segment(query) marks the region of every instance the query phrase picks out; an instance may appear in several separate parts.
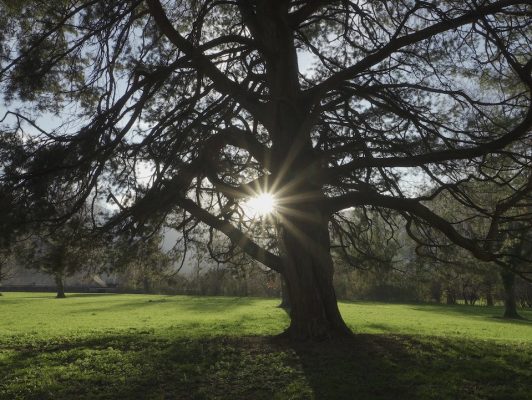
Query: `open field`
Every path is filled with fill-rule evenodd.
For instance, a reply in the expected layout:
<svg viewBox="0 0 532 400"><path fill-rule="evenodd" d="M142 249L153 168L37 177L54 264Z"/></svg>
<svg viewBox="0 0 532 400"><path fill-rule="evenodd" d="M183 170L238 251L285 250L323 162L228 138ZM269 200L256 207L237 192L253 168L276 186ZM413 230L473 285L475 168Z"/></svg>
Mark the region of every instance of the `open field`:
<svg viewBox="0 0 532 400"><path fill-rule="evenodd" d="M378 303L341 303L341 311L356 335L353 340L337 343L296 345L270 337L281 332L288 322L286 314L276 307L278 301L269 299L140 295L73 295L63 300L55 300L52 293L5 293L0 299L0 399L13 399L281 399L532 399L532 312L522 312L528 321L506 321L497 317L503 313L500 308L456 306L382 304Z"/></svg>

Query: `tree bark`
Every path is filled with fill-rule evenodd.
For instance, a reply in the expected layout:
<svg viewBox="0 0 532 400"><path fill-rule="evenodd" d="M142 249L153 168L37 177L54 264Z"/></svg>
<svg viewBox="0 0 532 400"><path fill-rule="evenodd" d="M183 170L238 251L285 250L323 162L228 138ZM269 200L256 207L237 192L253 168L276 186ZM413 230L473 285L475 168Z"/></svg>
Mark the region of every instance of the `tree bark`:
<svg viewBox="0 0 532 400"><path fill-rule="evenodd" d="M500 273L502 280L504 288L504 304L505 308L503 316L504 318L519 319L523 318L517 313L517 305L515 291L515 274L510 271L505 270Z"/></svg>
<svg viewBox="0 0 532 400"><path fill-rule="evenodd" d="M56 299L57 298L66 298L66 297L64 289L63 275L60 273L56 273L55 276L55 280L57 291Z"/></svg>
<svg viewBox="0 0 532 400"><path fill-rule="evenodd" d="M290 325L285 333L292 339L300 341L309 340L323 340L351 336L351 332L343 320L338 308L336 295L333 286L333 262L330 253L330 243L327 219L318 212L310 213L307 206L304 219L299 218L288 215L284 216L279 230L281 247L281 255L283 262L285 279L291 306L290 312L291 320ZM302 211L300 212L292 215L301 215Z"/></svg>

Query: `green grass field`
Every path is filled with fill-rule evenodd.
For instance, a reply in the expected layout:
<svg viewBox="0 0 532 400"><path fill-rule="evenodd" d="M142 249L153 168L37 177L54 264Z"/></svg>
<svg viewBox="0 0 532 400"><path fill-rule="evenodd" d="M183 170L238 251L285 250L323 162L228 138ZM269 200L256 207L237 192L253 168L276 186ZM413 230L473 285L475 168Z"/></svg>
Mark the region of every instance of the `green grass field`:
<svg viewBox="0 0 532 400"><path fill-rule="evenodd" d="M508 321L498 318L503 312L500 308L424 305L409 305L357 302L341 303L341 310L347 322L356 334L354 339L340 343L294 344L273 337L288 325L286 313L276 307L278 301L269 299L140 295L70 295L68 299L56 300L51 293L5 293L0 299L0 399L391 399L532 399L532 311L523 311L526 321Z"/></svg>

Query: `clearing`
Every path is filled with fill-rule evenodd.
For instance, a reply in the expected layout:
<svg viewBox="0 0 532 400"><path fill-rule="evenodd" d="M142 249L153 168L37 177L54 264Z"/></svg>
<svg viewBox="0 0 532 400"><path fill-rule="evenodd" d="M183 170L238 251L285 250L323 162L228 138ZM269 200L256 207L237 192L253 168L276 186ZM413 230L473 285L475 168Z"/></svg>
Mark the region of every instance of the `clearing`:
<svg viewBox="0 0 532 400"><path fill-rule="evenodd" d="M497 317L503 314L500 307L390 304L359 302L342 302L340 307L345 319L356 334L353 340L340 343L294 344L273 337L285 328L289 320L273 299L144 295L70 295L67 299L57 300L52 293L4 293L0 300L0 399L339 399L532 399L532 311L522 311L526 321L507 321Z"/></svg>

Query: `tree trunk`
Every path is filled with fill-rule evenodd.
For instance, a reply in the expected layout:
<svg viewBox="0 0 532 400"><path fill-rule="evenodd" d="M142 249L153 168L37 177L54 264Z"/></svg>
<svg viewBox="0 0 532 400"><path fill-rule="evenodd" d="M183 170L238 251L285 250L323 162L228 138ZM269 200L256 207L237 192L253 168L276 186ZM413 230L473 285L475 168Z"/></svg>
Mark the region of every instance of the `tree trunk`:
<svg viewBox="0 0 532 400"><path fill-rule="evenodd" d="M441 303L442 294L442 290L441 283L439 282L433 282L430 289L431 291L431 296L433 300L437 303Z"/></svg>
<svg viewBox="0 0 532 400"><path fill-rule="evenodd" d="M322 340L350 336L351 332L343 320L340 314L333 285L333 264L330 252L330 243L327 219L317 212L310 213L305 209L306 218L302 219L287 215L283 216L279 231L284 271L283 273L287 288L291 307L290 311L291 323L285 334L295 340Z"/></svg>
<svg viewBox="0 0 532 400"><path fill-rule="evenodd" d="M449 305L455 305L456 303L456 299L452 290L453 289L447 288L445 292L446 292L446 304Z"/></svg>
<svg viewBox="0 0 532 400"><path fill-rule="evenodd" d="M494 306L494 301L493 296L491 292L491 291L487 293L486 302L487 302L487 306Z"/></svg>
<svg viewBox="0 0 532 400"><path fill-rule="evenodd" d="M145 294L149 294L151 291L151 286L149 277L148 277L145 275L142 280L143 286L143 291Z"/></svg>
<svg viewBox="0 0 532 400"><path fill-rule="evenodd" d="M244 297L248 297L249 296L248 279L248 274L247 269L244 270L243 281L243 295Z"/></svg>
<svg viewBox="0 0 532 400"><path fill-rule="evenodd" d="M55 274L55 280L57 291L56 299L57 298L64 298L66 297L64 289L63 275L59 272Z"/></svg>
<svg viewBox="0 0 532 400"><path fill-rule="evenodd" d="M351 335L339 312L333 285L333 263L331 258L328 225L329 214L319 208L324 197L322 183L317 178L322 170L322 160L317 158L311 135L315 121L312 117L311 100L301 92L297 51L293 30L286 16L290 7L289 2L260 1L260 23L269 33L260 39L267 50L266 61L266 78L273 101L269 110L266 124L272 137L272 159L268 160L273 192L279 196L278 227L279 250L290 303L291 324L285 333L295 340L318 340L334 337Z"/></svg>
<svg viewBox="0 0 532 400"><path fill-rule="evenodd" d="M503 318L514 318L518 319L522 318L517 311L517 307L515 291L515 274L510 271L505 270L500 273L505 291L504 296L504 304L505 308Z"/></svg>
<svg viewBox="0 0 532 400"><path fill-rule="evenodd" d="M494 304L494 302L492 290L492 286L491 282L490 282L486 284L486 298L487 306L493 306Z"/></svg>
<svg viewBox="0 0 532 400"><path fill-rule="evenodd" d="M279 250L283 268L282 274L285 281L290 303L290 325L285 333L293 340L301 341L308 340L321 340L351 336L352 334L340 315L333 285L333 261L330 253L329 216L321 207L324 196L321 186L312 181L319 166L312 158L312 147L310 141L306 142L302 139L302 143L286 142L276 154L283 155L283 149L293 149L274 162L279 166L284 166L280 171L274 170L274 176L285 178L278 180L280 188L284 188L279 203L277 227ZM286 160L293 160L291 164L287 164Z"/></svg>
<svg viewBox="0 0 532 400"><path fill-rule="evenodd" d="M287 286L284 277L281 276L281 302L278 307L288 311L290 310L290 300Z"/></svg>

